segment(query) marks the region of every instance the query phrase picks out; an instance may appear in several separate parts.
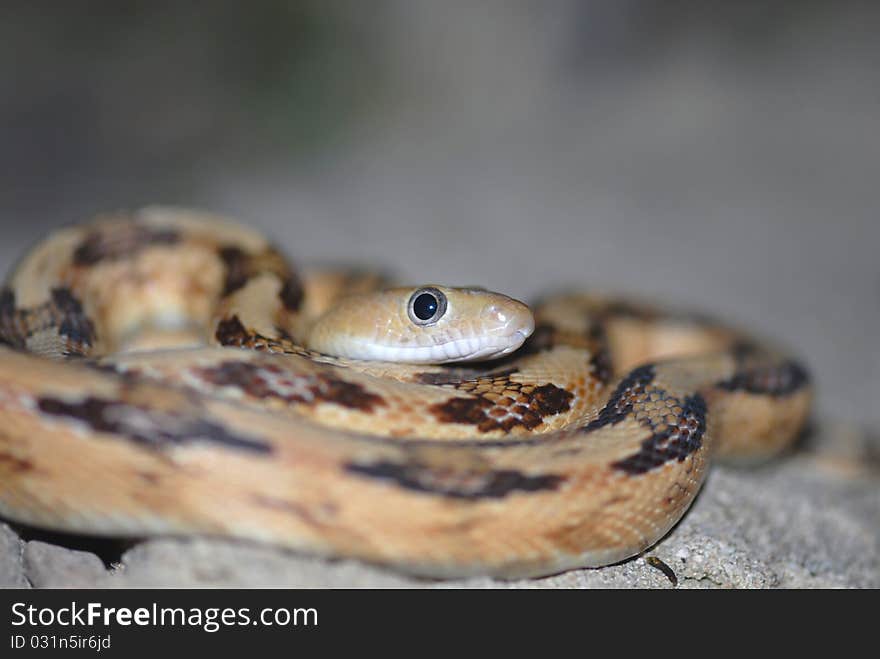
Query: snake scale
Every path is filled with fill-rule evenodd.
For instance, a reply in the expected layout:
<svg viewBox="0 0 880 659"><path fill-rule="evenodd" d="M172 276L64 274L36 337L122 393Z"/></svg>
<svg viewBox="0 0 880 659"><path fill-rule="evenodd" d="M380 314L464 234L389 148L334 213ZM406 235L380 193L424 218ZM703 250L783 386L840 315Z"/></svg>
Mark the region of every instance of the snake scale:
<svg viewBox="0 0 880 659"><path fill-rule="evenodd" d="M795 440L810 410L811 388L805 367L760 341L698 315L660 310L652 305L573 291L545 298L530 309L508 297L475 288L384 288L379 277L350 270L298 273L265 238L239 224L194 211L158 207L111 215L53 233L22 258L0 293L0 516L50 530L109 536L197 535L235 537L335 557L352 557L412 573L443 577L460 575L533 576L617 562L649 548L681 518L702 485L713 455L753 461L778 454Z"/></svg>

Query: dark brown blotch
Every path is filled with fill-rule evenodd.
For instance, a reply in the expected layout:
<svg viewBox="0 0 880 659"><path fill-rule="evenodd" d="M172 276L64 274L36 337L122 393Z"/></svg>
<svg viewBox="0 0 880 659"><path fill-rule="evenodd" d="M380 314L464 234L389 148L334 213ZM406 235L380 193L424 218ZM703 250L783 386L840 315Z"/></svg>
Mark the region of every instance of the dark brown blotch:
<svg viewBox="0 0 880 659"><path fill-rule="evenodd" d="M473 425L477 426L488 420L487 410L493 406L492 402L482 397L454 397L444 402L432 405L429 410L437 420L443 423L453 423Z"/></svg>
<svg viewBox="0 0 880 659"><path fill-rule="evenodd" d="M702 445L702 438L706 429L706 415L707 409L705 400L698 394L685 398L681 405L682 410L674 424L665 423L662 427L648 419L641 419L641 423L655 431L650 437L642 442L639 451L612 464L613 468L631 475L640 475L674 460L680 462L698 450Z"/></svg>
<svg viewBox="0 0 880 659"><path fill-rule="evenodd" d="M344 468L347 472L374 479L391 482L406 489L431 495L463 500L499 499L515 493L531 493L557 490L566 478L557 474L546 474L530 475L514 470L471 469L409 461L401 463L389 461L380 461L366 464L350 463Z"/></svg>
<svg viewBox="0 0 880 659"><path fill-rule="evenodd" d="M696 393L681 400L654 385L655 365L649 364L635 369L620 381L595 419L582 429L588 433L631 419L651 431L651 435L642 442L637 452L614 463L611 467L632 475L642 474L673 460L681 461L701 448L706 426L707 407L704 398ZM658 407L653 404L661 400L665 405Z"/></svg>
<svg viewBox="0 0 880 659"><path fill-rule="evenodd" d="M226 273L222 292L222 296L227 296L244 287L251 279L264 274L271 274L278 278L282 283L281 289L282 301L287 309L294 310L299 306L296 289L299 285L297 277L291 270L280 252L271 247L256 253L246 251L237 246L229 245L219 248L218 255L225 267Z"/></svg>
<svg viewBox="0 0 880 659"><path fill-rule="evenodd" d="M218 253L226 268L226 273L222 295L225 296L243 287L246 283L253 273L252 257L239 247L232 246L228 246L220 249Z"/></svg>
<svg viewBox="0 0 880 659"><path fill-rule="evenodd" d="M602 384L607 384L611 381L614 371L611 353L604 320L598 319L591 322L587 334L590 347L590 362L592 375Z"/></svg>
<svg viewBox="0 0 880 659"><path fill-rule="evenodd" d="M35 467L32 461L4 452L0 452L0 469L9 473L23 473L33 471Z"/></svg>
<svg viewBox="0 0 880 659"><path fill-rule="evenodd" d="M16 306L16 297L14 291L7 287L0 289L0 317L10 316L15 312Z"/></svg>
<svg viewBox="0 0 880 659"><path fill-rule="evenodd" d="M129 404L122 401L93 397L88 397L78 402L71 402L51 397L37 399L37 409L47 416L71 419L85 424L95 432L119 435L143 446L151 448L162 448L193 443L206 442L223 447L257 453L271 453L271 446L264 441L231 432L221 425L197 416L160 410Z"/></svg>
<svg viewBox="0 0 880 659"><path fill-rule="evenodd" d="M349 382L333 377L328 374L318 374L319 386L310 388L317 400L333 403L352 409L356 409L365 412L372 412L375 407L385 405L385 401L379 395L366 391L361 384Z"/></svg>
<svg viewBox="0 0 880 659"><path fill-rule="evenodd" d="M794 361L786 361L778 364L760 366L752 368L744 368L728 379L717 384L718 388L728 391L741 391L757 395L784 396L790 395L800 391L808 386L810 382L810 376L806 369L800 364Z"/></svg>
<svg viewBox="0 0 880 659"><path fill-rule="evenodd" d="M251 335L241 322L237 314L218 321L215 333L215 337L219 344L225 346L243 346L251 337Z"/></svg>
<svg viewBox="0 0 880 659"><path fill-rule="evenodd" d="M453 367L446 367L439 371L419 373L415 376L417 383L439 386L452 385L456 386L476 382L483 379L507 378L520 371L516 366L500 370Z"/></svg>
<svg viewBox="0 0 880 659"><path fill-rule="evenodd" d="M520 427L532 430L542 424L545 418L569 410L573 393L549 383L535 387L528 393L520 393L517 402L507 397L494 401L479 394L468 397L454 397L444 402L432 405L429 410L437 420L443 423L453 423L473 425L481 432L489 432L497 430L509 432L515 428ZM517 388L518 384L510 382L510 387Z"/></svg>
<svg viewBox="0 0 880 659"><path fill-rule="evenodd" d="M328 372L308 373L298 373L286 371L279 365L253 363L241 361L228 361L215 366L199 369L197 375L214 386L233 386L252 398L265 399L274 398L285 402L313 404L326 402L365 412L373 412L377 407L386 405L385 400L377 394L368 391L360 384L343 380Z"/></svg>
<svg viewBox="0 0 880 659"><path fill-rule="evenodd" d="M22 348L24 337L21 336L16 321L16 297L14 291L8 288L3 288L0 292L0 345L5 345L16 348Z"/></svg>
<svg viewBox="0 0 880 659"><path fill-rule="evenodd" d="M81 303L68 288L56 288L51 291L52 302L58 315L58 333L67 339L69 344L68 352L74 354L86 354L96 341L96 334L94 325L85 312Z"/></svg>
<svg viewBox="0 0 880 659"><path fill-rule="evenodd" d="M633 412L633 404L644 395L645 388L655 379L655 367L651 364L647 364L633 370L620 381L595 419L585 426L585 431L593 431L622 421Z"/></svg>
<svg viewBox="0 0 880 659"><path fill-rule="evenodd" d="M196 372L201 379L213 385L222 387L227 386L234 386L248 395L257 398L265 398L271 395L267 380L260 376L262 368L249 362L237 361L228 361L214 366L200 369Z"/></svg>
<svg viewBox="0 0 880 659"><path fill-rule="evenodd" d="M529 408L534 410L542 417L558 414L569 410L573 395L572 393L564 389L551 384L537 386L532 392Z"/></svg>
<svg viewBox="0 0 880 659"><path fill-rule="evenodd" d="M56 287L50 291L50 300L29 309L16 309L16 295L9 289L4 289L0 295L0 343L19 349L28 349L28 339L39 333L61 336L64 340L63 354L67 356L86 356L97 340L95 326L85 312L81 303L67 287Z"/></svg>
<svg viewBox="0 0 880 659"><path fill-rule="evenodd" d="M150 246L163 245L168 246L177 244L182 237L176 230L165 228L154 228L130 222L100 228L89 233L73 252L73 264L79 266L92 266L103 261L113 261L133 255Z"/></svg>
<svg viewBox="0 0 880 659"><path fill-rule="evenodd" d="M279 297L285 309L291 312L295 312L300 309L304 296L304 290L301 282L295 274L292 274L285 279L279 293Z"/></svg>

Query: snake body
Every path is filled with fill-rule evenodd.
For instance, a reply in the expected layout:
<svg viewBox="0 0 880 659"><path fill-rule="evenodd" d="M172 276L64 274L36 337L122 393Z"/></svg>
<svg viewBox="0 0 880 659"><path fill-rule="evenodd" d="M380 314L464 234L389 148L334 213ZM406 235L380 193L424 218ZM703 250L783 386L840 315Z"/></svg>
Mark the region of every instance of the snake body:
<svg viewBox="0 0 880 659"><path fill-rule="evenodd" d="M354 335L381 337L407 322L399 303L408 288L377 291L377 278L344 271L301 276L264 237L234 223L194 212L153 207L58 231L25 255L0 293L0 516L31 525L84 534L141 537L154 535L215 535L261 541L313 553L355 558L431 576L487 574L506 577L544 575L578 567L606 566L648 549L680 519L703 484L713 454L752 460L781 453L802 430L812 395L806 370L789 357L742 333L697 316L585 293L566 293L544 299L534 307L534 333L531 326L512 336L520 349L499 359L464 364L401 364L339 356L338 331L355 324ZM532 323L525 306L484 290L446 288L451 309ZM465 319L450 359L472 347L485 359L485 346L472 333L477 323ZM395 308L393 323L376 314ZM489 357L509 350L495 342Z"/></svg>

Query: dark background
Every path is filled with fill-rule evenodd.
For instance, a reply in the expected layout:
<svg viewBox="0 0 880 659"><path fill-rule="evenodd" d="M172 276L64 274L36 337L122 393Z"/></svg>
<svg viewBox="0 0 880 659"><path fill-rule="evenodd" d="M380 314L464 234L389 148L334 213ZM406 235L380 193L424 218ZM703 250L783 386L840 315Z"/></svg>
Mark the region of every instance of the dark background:
<svg viewBox="0 0 880 659"><path fill-rule="evenodd" d="M4 2L0 10L0 267L7 268L24 247L60 224L85 219L95 212L152 203L198 206L237 217L268 232L298 261L352 261L389 266L408 281L480 284L527 299L559 285L577 284L635 292L713 312L788 342L816 372L823 415L869 427L880 420L880 312L878 200L880 193L880 10L876 4L844 2L652 2L637 0L472 3L401 0L314 2Z"/></svg>

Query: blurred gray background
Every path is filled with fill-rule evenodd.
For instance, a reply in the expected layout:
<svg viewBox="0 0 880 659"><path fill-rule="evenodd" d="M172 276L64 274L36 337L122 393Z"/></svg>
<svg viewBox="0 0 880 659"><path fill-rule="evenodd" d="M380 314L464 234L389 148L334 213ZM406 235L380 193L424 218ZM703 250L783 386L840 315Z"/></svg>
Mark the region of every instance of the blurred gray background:
<svg viewBox="0 0 880 659"><path fill-rule="evenodd" d="M266 231L300 262L348 261L389 266L406 281L480 284L527 299L559 285L577 284L643 294L715 313L788 342L816 372L823 417L871 428L880 420L880 289L878 195L880 191L880 5L845 2L650 2L645 0L448 2L417 0L182 3L156 0L151 2L4 2L0 11L0 263L6 270L20 251L55 227L103 211L154 203L196 206L235 216Z"/></svg>

